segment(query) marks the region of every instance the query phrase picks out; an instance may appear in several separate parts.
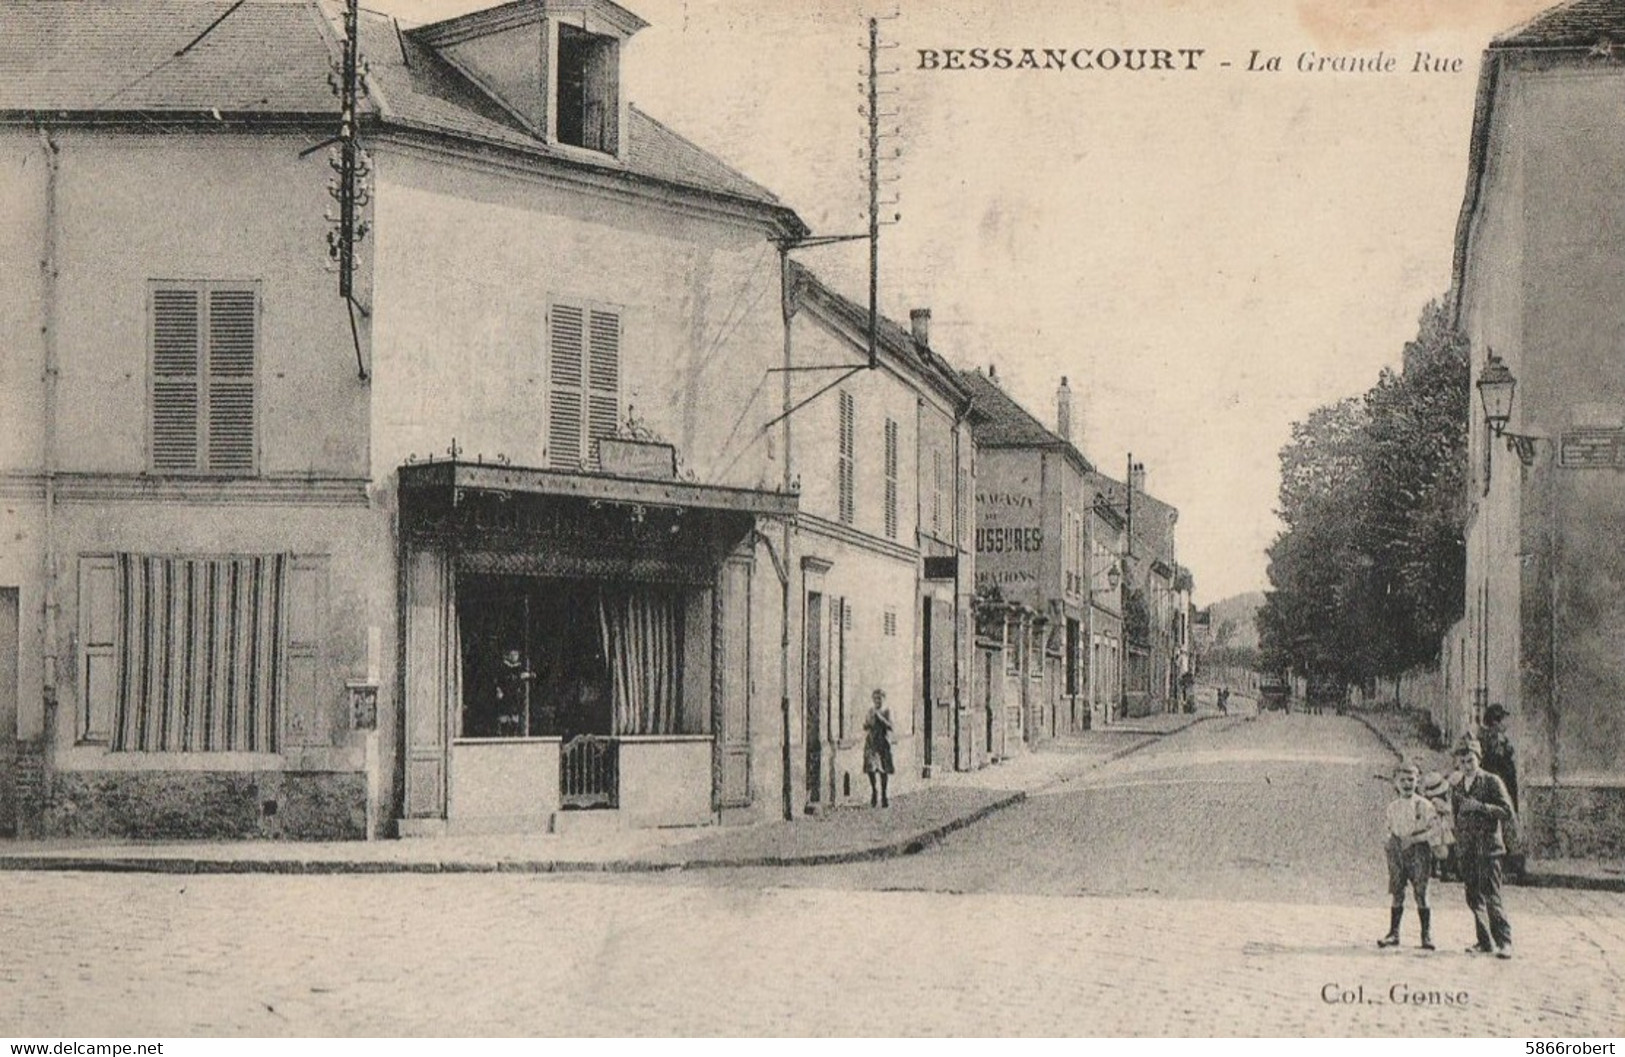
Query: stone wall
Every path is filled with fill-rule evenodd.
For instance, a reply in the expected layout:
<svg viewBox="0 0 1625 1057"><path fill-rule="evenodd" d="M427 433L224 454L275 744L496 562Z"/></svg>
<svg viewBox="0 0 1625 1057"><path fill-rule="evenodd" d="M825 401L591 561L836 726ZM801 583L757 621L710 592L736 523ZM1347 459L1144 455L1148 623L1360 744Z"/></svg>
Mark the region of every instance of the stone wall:
<svg viewBox="0 0 1625 1057"><path fill-rule="evenodd" d="M1529 853L1539 858L1617 858L1625 855L1625 786L1525 786L1521 790L1525 843Z"/></svg>
<svg viewBox="0 0 1625 1057"><path fill-rule="evenodd" d="M366 840L366 778L363 772L285 772L153 771L59 771L51 777L49 800L43 811L44 836L169 840L297 839L302 840Z"/></svg>

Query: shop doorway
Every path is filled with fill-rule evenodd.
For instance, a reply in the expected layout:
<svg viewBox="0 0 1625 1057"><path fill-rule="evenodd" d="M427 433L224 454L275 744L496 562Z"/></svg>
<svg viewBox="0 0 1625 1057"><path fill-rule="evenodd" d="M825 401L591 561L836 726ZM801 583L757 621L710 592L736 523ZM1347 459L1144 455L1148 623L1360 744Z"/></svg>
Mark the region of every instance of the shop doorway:
<svg viewBox="0 0 1625 1057"><path fill-rule="evenodd" d="M600 590L590 582L507 576L470 575L459 580L457 609L462 652L462 696L458 736L464 738L570 738L581 734L606 736L613 733L611 670L605 652L600 615Z"/></svg>

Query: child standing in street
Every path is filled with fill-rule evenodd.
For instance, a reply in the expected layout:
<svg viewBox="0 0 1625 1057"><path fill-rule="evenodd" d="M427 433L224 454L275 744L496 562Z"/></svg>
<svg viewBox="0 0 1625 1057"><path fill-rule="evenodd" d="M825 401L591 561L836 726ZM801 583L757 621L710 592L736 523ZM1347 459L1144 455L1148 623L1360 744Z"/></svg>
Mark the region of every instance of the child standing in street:
<svg viewBox="0 0 1625 1057"><path fill-rule="evenodd" d="M1427 950L1435 949L1431 934L1431 912L1427 897L1433 854L1429 842L1436 832L1437 812L1432 803L1417 792L1419 769L1414 763L1400 763L1394 770L1393 779L1396 795L1388 804L1384 813L1387 834L1386 855L1391 902L1389 932L1377 942L1381 948L1398 946L1407 883L1414 892L1421 932L1420 948Z"/></svg>
<svg viewBox="0 0 1625 1057"><path fill-rule="evenodd" d="M1441 772L1428 772L1423 778L1418 791L1432 803L1437 814L1435 829L1429 839L1435 866L1434 876L1441 881L1452 881L1458 879L1455 864L1455 841L1450 782Z"/></svg>

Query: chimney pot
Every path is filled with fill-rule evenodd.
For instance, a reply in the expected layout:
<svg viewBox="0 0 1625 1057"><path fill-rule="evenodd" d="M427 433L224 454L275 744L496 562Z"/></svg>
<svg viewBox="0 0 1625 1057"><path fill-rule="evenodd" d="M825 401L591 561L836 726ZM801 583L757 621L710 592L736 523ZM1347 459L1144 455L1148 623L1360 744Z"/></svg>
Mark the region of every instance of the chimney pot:
<svg viewBox="0 0 1625 1057"><path fill-rule="evenodd" d="M910 311L910 319L912 335L916 343L922 346L929 346L929 336L931 316L931 310L927 308L915 308Z"/></svg>

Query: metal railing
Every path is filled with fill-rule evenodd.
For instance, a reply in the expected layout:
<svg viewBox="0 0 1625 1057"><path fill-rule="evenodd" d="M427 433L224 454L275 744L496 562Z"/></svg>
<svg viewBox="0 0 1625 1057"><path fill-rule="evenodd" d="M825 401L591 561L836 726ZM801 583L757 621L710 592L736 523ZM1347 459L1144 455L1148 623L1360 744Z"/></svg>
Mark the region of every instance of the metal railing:
<svg viewBox="0 0 1625 1057"><path fill-rule="evenodd" d="M561 746L561 803L564 808L618 807L618 743L609 736L583 734L570 739Z"/></svg>

